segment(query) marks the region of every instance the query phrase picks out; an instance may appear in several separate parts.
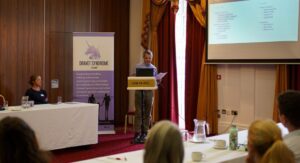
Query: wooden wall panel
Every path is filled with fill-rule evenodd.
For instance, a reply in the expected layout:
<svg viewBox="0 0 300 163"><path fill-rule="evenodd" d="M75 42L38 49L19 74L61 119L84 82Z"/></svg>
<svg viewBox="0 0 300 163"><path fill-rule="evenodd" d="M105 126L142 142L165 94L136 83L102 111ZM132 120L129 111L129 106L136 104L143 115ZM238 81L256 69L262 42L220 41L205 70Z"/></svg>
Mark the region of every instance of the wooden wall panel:
<svg viewBox="0 0 300 163"><path fill-rule="evenodd" d="M62 96L64 101L68 101L72 100L72 74L73 76L72 67L73 62L72 51L72 32L89 32L90 26L90 1L84 0L47 0L46 5L46 55L49 62L46 67L48 76L47 77L48 87L47 87L51 95L48 100L51 102L56 102L57 96ZM59 89L51 89L50 87L52 79L59 79Z"/></svg>
<svg viewBox="0 0 300 163"><path fill-rule="evenodd" d="M127 82L127 78L129 74L129 12L129 8L130 0L115 0L111 1L103 0L92 0L91 18L92 22L91 28L93 32L115 32L115 56L114 65L115 73L114 71L115 89L115 119L117 124L122 124L124 121L124 116L128 109L128 99Z"/></svg>
<svg viewBox="0 0 300 163"><path fill-rule="evenodd" d="M129 63L129 0L0 0L0 93L7 97L10 105L19 105L21 97L30 86L28 84L29 76L33 74L38 74L42 75L44 87L48 93L50 102L56 102L57 96L62 96L64 101L72 100L72 32L115 32L115 58L114 62L115 68L115 117L117 125L123 123L124 115L127 111L128 101L128 93L126 89ZM59 89L50 89L51 79L59 79Z"/></svg>
<svg viewBox="0 0 300 163"><path fill-rule="evenodd" d="M29 76L33 74L39 74L43 75L44 47L44 22L43 11L44 1L42 0L1 0L0 3L0 44L0 63L1 67L0 72L0 93L6 97L10 105L19 105L21 97L30 86L27 81L29 80Z"/></svg>

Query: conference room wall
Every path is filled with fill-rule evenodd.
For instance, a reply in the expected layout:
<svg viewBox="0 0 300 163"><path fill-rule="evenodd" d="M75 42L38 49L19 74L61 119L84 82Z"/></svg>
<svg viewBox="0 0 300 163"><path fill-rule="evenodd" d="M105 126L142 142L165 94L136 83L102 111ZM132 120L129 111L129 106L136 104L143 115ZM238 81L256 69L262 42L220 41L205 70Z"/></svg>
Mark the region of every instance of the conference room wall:
<svg viewBox="0 0 300 163"><path fill-rule="evenodd" d="M9 105L19 105L21 102L21 97L29 86L28 81L30 75L34 73L44 75L45 71L44 59L45 55L44 42L44 1L32 0L0 0L0 94L4 95L8 101Z"/></svg>
<svg viewBox="0 0 300 163"><path fill-rule="evenodd" d="M221 75L221 79L218 82L218 109L220 110L221 116L219 119L219 133L225 132L228 127L233 119L233 117L231 114L231 110L235 110L238 111L238 116L234 119L233 123L237 125L241 129L248 128L251 123L252 122L257 119L263 119L268 118L272 119L273 113L275 81L275 65L218 65L218 74ZM228 114L222 114L221 109L226 109Z"/></svg>
<svg viewBox="0 0 300 163"><path fill-rule="evenodd" d="M29 0L0 0L0 94L3 94L8 100L10 105L19 105L21 97L29 86L27 82L31 74L41 74L43 78L43 84L49 95L49 102L56 102L57 96L62 96L64 101L72 101L72 32L115 32L115 46L114 50L115 54L114 66L115 74L115 119L117 124L124 123L124 115L127 110L128 102L128 92L126 88L126 83L129 72L129 13L130 5L129 0ZM59 79L59 88L50 88L52 79Z"/></svg>
<svg viewBox="0 0 300 163"><path fill-rule="evenodd" d="M135 71L136 64L141 63L143 60L142 56L143 50L141 43L142 15L142 9L143 1L139 0L130 0L130 21L129 25L130 31L129 48L130 46L129 53L130 55L129 74L134 74L136 70ZM129 104L128 109L132 111L136 108L135 107L134 101L135 99L134 95L134 91L129 91Z"/></svg>

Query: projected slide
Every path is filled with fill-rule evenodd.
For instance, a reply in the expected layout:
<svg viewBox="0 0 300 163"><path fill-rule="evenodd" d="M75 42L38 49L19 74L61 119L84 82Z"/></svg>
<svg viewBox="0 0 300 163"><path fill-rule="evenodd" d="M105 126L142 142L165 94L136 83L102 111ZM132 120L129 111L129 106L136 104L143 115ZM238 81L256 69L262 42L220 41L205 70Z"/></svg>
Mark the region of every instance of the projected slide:
<svg viewBox="0 0 300 163"><path fill-rule="evenodd" d="M208 44L224 44L247 43L272 42L293 42L298 41L299 15L299 0L209 0L209 20L208 24L209 30Z"/></svg>

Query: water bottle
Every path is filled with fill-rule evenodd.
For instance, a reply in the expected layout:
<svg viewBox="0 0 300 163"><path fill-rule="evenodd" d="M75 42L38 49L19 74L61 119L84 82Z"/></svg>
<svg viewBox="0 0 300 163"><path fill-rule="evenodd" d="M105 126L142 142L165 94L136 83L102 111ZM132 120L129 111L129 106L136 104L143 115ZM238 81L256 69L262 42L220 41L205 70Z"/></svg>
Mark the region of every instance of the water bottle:
<svg viewBox="0 0 300 163"><path fill-rule="evenodd" d="M230 129L229 138L229 149L232 150L236 150L238 145L238 130L236 126L237 125L232 125Z"/></svg>

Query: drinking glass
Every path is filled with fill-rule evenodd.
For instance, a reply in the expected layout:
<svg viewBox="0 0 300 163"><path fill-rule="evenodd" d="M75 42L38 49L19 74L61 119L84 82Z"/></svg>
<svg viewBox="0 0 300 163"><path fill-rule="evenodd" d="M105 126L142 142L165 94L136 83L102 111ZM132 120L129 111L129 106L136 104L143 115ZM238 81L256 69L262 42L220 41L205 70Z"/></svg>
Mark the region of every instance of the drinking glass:
<svg viewBox="0 0 300 163"><path fill-rule="evenodd" d="M28 106L30 107L34 107L34 102L35 101L31 100L29 101L28 102Z"/></svg>
<svg viewBox="0 0 300 163"><path fill-rule="evenodd" d="M3 106L5 110L8 110L8 102L9 101L5 100Z"/></svg>
<svg viewBox="0 0 300 163"><path fill-rule="evenodd" d="M61 104L62 102L62 96L58 96L57 99L57 104Z"/></svg>
<svg viewBox="0 0 300 163"><path fill-rule="evenodd" d="M189 130L180 130L183 142L184 141L188 141L190 139L190 135L188 131Z"/></svg>
<svg viewBox="0 0 300 163"><path fill-rule="evenodd" d="M24 108L28 108L29 106L28 101L29 97L27 96L22 96L21 102L21 106Z"/></svg>

